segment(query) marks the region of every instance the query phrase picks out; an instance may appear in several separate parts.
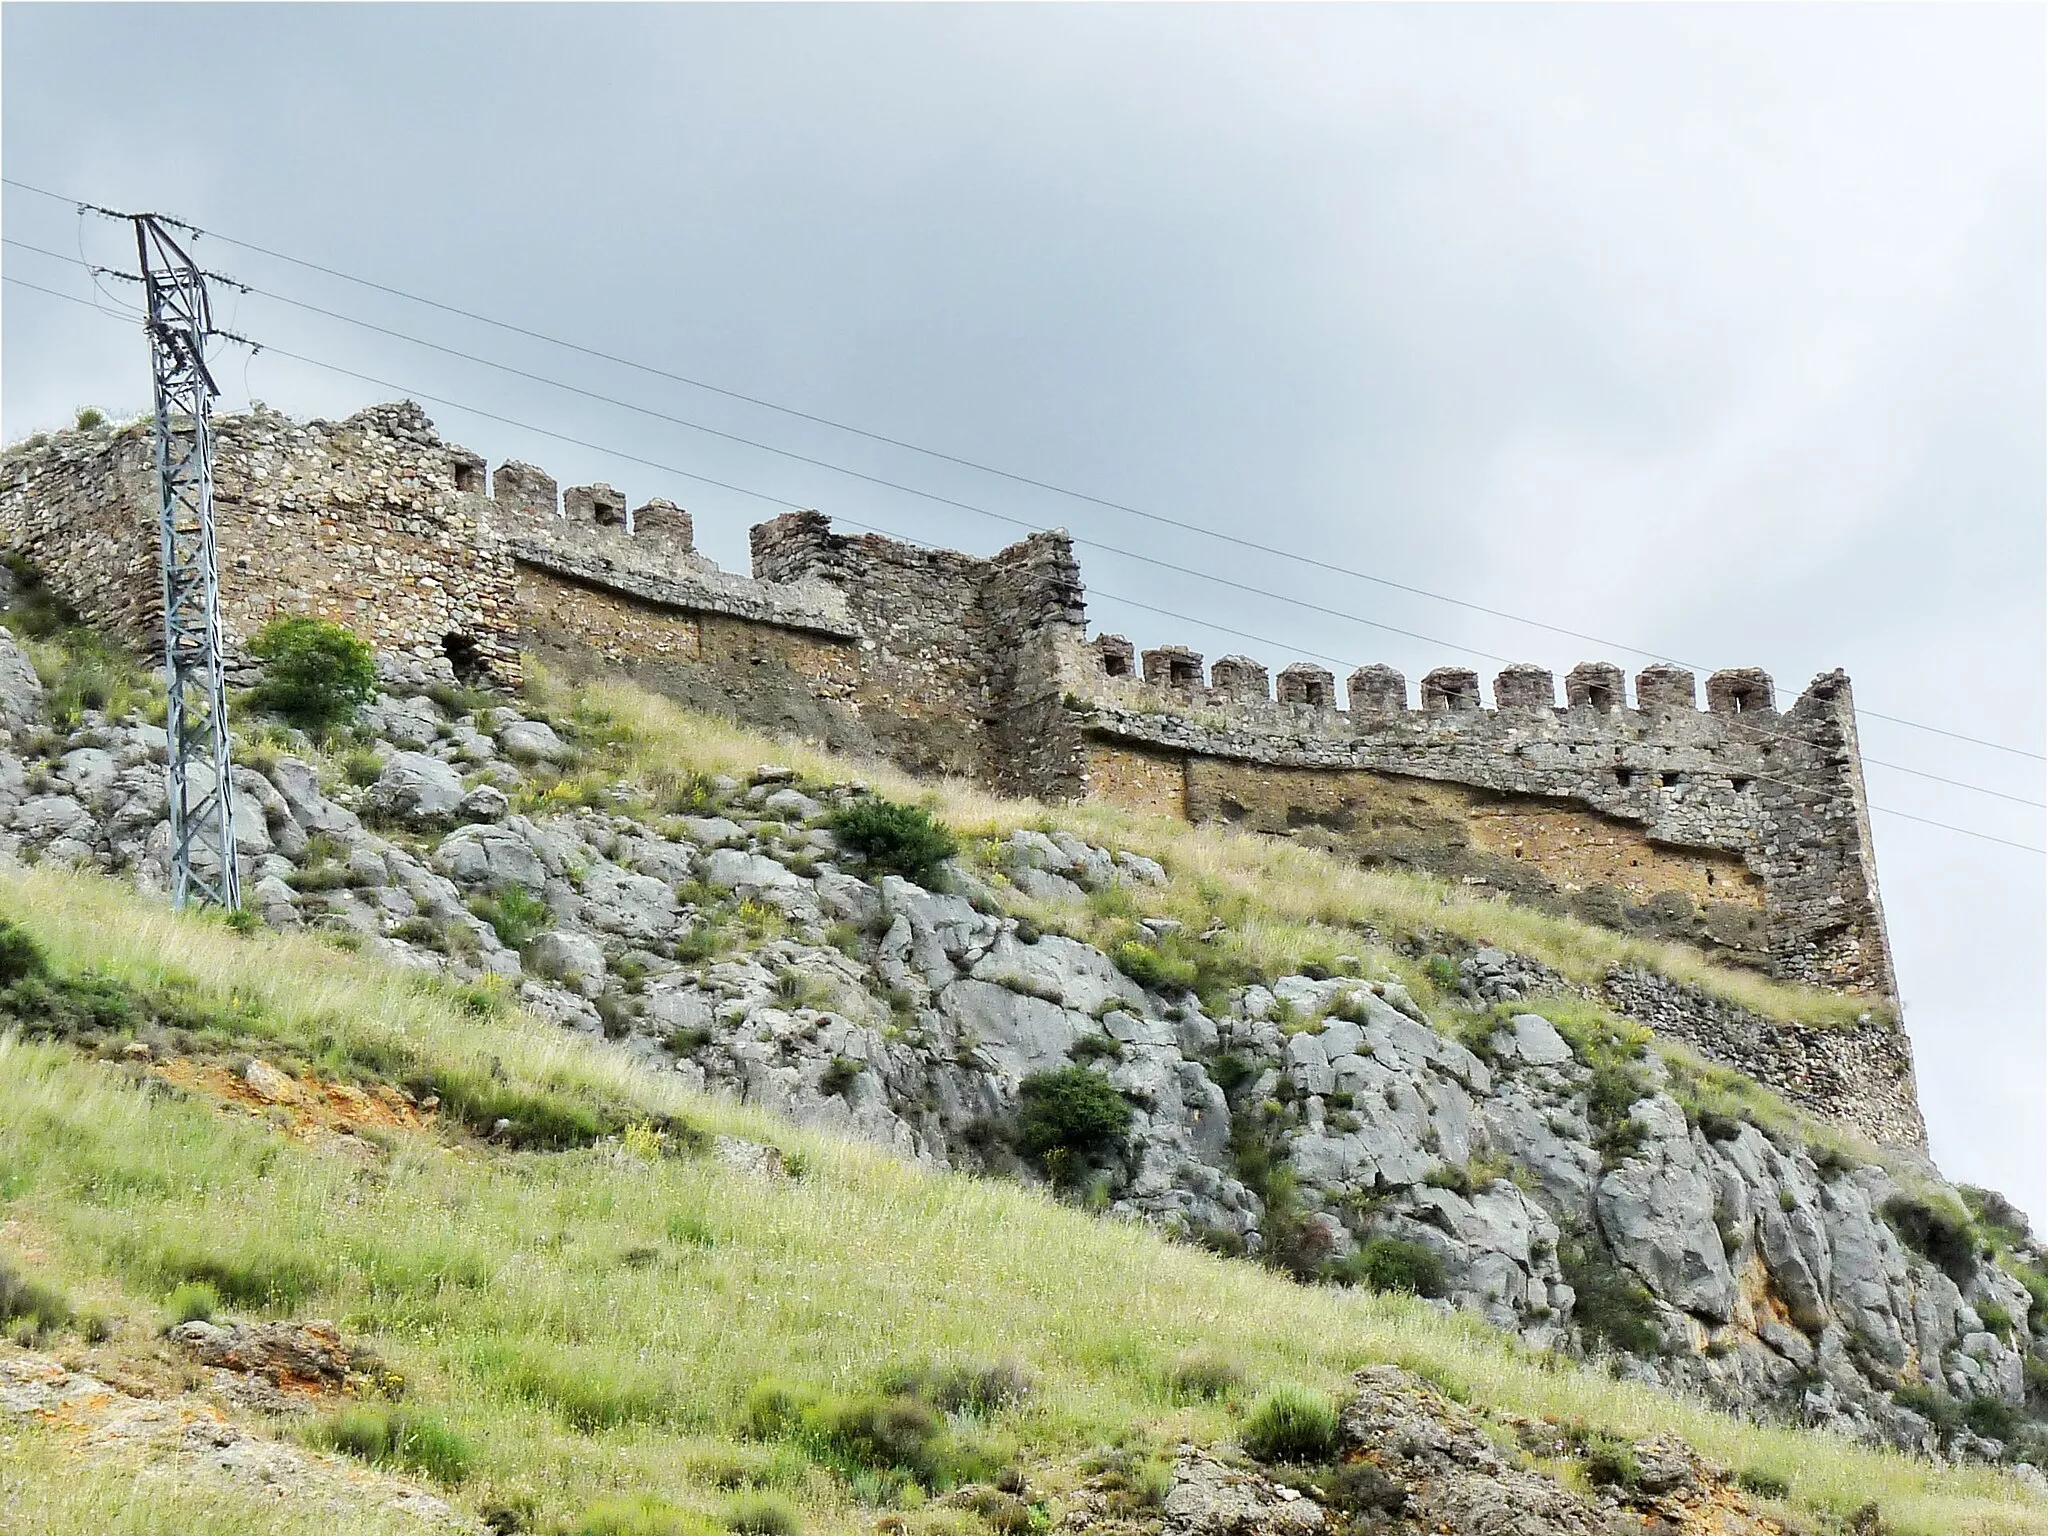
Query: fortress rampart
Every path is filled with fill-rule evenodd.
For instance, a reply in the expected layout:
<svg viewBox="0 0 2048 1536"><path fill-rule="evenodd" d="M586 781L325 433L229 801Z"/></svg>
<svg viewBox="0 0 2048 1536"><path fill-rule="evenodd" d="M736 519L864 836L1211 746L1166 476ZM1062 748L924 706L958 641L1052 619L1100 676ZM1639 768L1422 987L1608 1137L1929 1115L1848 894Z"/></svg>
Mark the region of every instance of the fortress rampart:
<svg viewBox="0 0 2048 1536"><path fill-rule="evenodd" d="M789 512L751 530L752 574L725 572L695 549L693 519L670 500L633 500L607 484L562 488L543 470L515 460L496 467L441 439L416 405L404 401L305 425L263 407L219 421L216 475L224 618L231 657L275 614L306 611L347 623L403 669L514 681L528 651L573 674L619 670L684 702L766 728L1051 800L1089 797L1287 836L1364 862L1410 866L1615 927L1693 942L1728 961L1896 1005L1846 676L1826 673L1781 711L1771 678L1751 668L1715 672L1700 689L1686 670L1654 665L1630 680L1612 663L1581 663L1559 681L1542 667L1510 666L1491 680L1448 666L1410 683L1391 667L1363 666L1342 680L1314 663L1266 664L1087 634L1084 587L1066 535L1040 532L986 558L836 532L819 512ZM0 464L0 547L26 557L84 618L149 650L161 642L152 469L147 423L43 436L9 448ZM1879 1084L1885 1135L1914 1140L1909 1062L1902 1091Z"/></svg>

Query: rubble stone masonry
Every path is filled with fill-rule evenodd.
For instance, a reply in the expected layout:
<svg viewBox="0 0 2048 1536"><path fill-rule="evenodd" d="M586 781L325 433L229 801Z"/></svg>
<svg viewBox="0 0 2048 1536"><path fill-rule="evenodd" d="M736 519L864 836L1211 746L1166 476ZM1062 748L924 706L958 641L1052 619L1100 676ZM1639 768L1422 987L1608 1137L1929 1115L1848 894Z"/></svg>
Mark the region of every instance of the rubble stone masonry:
<svg viewBox="0 0 2048 1536"><path fill-rule="evenodd" d="M344 622L409 670L517 681L523 652L571 673L623 672L688 704L829 745L1051 801L1087 797L1289 837L1371 864L1404 865L1622 929L1694 942L1728 962L1897 1004L1874 870L1848 679L1827 673L1780 712L1770 677L1751 668L1714 673L1701 710L1692 673L1656 665L1629 682L1612 663L1581 663L1563 681L1527 664L1499 674L1489 709L1478 673L1444 666L1410 686L1392 667L1362 666L1341 683L1322 667L1225 656L1208 673L1194 650L1086 634L1085 591L1065 533L1038 533L988 558L836 533L819 512L789 512L751 530L752 574L726 573L694 549L694 519L675 503L598 485L562 487L544 469L514 461L496 467L441 439L417 405L403 401L304 425L263 407L218 420L215 463L224 620L231 658L274 615L306 611ZM161 644L152 449L147 423L38 435L0 456L0 547L27 559L83 617L149 651Z"/></svg>

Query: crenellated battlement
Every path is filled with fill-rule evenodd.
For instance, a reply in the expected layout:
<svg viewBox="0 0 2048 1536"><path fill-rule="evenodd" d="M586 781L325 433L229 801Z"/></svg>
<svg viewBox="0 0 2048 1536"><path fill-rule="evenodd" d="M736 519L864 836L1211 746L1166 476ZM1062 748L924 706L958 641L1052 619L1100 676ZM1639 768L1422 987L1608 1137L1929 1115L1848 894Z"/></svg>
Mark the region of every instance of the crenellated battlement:
<svg viewBox="0 0 2048 1536"><path fill-rule="evenodd" d="M1089 643L1099 662L1089 684L1111 690L1114 702L1142 710L1151 696L1163 707L1272 705L1273 719L1299 729L1299 717L1283 713L1289 707L1379 720L1409 714L1450 715L1585 709L1596 714L1700 711L1694 676L1688 669L1659 664L1638 673L1632 706L1623 670L1609 662L1581 662L1567 674L1564 700L1560 705L1555 674L1536 664L1513 663L1493 677L1491 706L1483 696L1479 673L1460 667L1437 668L1424 676L1412 701L1405 675L1384 663L1358 667L1346 679L1341 707L1334 673L1309 661L1289 663L1273 678L1264 663L1243 655L1219 658L1202 681L1203 655L1185 647L1164 646L1144 651L1141 666L1132 665L1137 653L1123 636L1104 634ZM1775 692L1771 676L1757 668L1735 668L1714 672L1707 680L1705 710L1717 714L1774 714ZM1132 693L1133 687L1152 690L1150 695Z"/></svg>
<svg viewBox="0 0 2048 1536"><path fill-rule="evenodd" d="M677 502L600 482L564 487L545 468L513 459L496 465L441 439L417 405L397 401L333 422L298 423L263 407L218 422L217 480L224 616L231 655L275 614L310 611L350 624L395 666L517 679L523 652L570 671L623 671L690 704L770 728L1046 799L1092 798L1309 841L1369 864L1399 864L1632 931L1685 939L1737 964L1889 1000L1895 995L1870 846L1847 678L1825 674L1782 711L1768 674L1739 666L1698 679L1683 667L1580 662L1562 676L1529 662L1493 674L1443 665L1412 681L1385 663L1338 675L1314 661L1269 662L1088 633L1082 577L1064 532L1039 532L985 558L837 531L819 511L787 512L750 529L751 572L726 572L696 549L694 517ZM149 649L160 634L151 455L146 424L43 435L0 456L0 546L27 557L84 617Z"/></svg>

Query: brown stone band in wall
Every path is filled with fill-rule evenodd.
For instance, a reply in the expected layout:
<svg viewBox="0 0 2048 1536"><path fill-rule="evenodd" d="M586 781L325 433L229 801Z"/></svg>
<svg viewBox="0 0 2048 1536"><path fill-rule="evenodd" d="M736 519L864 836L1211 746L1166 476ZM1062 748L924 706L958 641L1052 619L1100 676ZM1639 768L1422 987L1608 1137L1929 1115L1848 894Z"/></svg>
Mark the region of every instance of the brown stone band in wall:
<svg viewBox="0 0 2048 1536"><path fill-rule="evenodd" d="M1074 647L1071 672L1095 691L1073 690L1075 717L1089 740L1090 793L1129 798L1135 782L1153 809L1173 798L1157 763L1180 764L1182 814L1197 819L1238 819L1382 860L1393 858L1458 878L1483 878L1514 895L1565 898L1586 918L1700 941L1782 978L1897 999L1872 865L1846 678L1824 675L1789 710L1741 719L1668 704L1647 711L1582 707L1348 712L1218 696L1214 689L1177 701L1171 688L1105 672L1100 648ZM1447 786L1443 794L1411 786L1401 802L1373 785L1387 778ZM1544 865L1542 877L1513 865Z"/></svg>

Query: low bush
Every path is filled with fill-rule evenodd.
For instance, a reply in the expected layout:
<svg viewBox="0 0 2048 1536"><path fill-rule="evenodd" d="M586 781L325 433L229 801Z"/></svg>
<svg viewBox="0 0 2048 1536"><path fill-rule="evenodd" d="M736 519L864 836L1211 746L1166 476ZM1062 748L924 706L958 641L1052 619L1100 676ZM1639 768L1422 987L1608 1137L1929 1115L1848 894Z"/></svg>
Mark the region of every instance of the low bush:
<svg viewBox="0 0 2048 1536"><path fill-rule="evenodd" d="M590 1506L570 1529L570 1536L717 1536L720 1527L700 1516L683 1511L663 1500L643 1495L604 1499Z"/></svg>
<svg viewBox="0 0 2048 1536"><path fill-rule="evenodd" d="M828 825L842 847L859 858L871 875L893 873L920 884L930 884L942 862L958 853L958 843L950 830L934 820L924 808L872 797L860 799L834 813Z"/></svg>
<svg viewBox="0 0 2048 1536"><path fill-rule="evenodd" d="M1361 1285L1378 1292L1398 1292L1433 1298L1444 1295L1446 1280L1442 1257L1424 1244L1383 1234L1373 1237L1331 1267L1329 1277L1341 1284Z"/></svg>
<svg viewBox="0 0 2048 1536"><path fill-rule="evenodd" d="M1195 961L1155 945L1132 940L1117 944L1112 957L1120 970L1140 986L1150 991L1167 992L1182 992L1195 989L1200 975L1199 968Z"/></svg>
<svg viewBox="0 0 2048 1536"><path fill-rule="evenodd" d="M7 919L0 919L0 987L31 978L42 978L48 974L47 962L32 938L17 925Z"/></svg>
<svg viewBox="0 0 2048 1536"><path fill-rule="evenodd" d="M518 950L553 925L553 917L545 902L521 887L513 886L495 894L473 898L469 904L471 912L491 926L501 942L510 949Z"/></svg>
<svg viewBox="0 0 2048 1536"><path fill-rule="evenodd" d="M1174 1397L1186 1401L1206 1401L1227 1397L1241 1390L1246 1379L1242 1368L1233 1361L1213 1353L1196 1352L1183 1356L1175 1362L1168 1376L1168 1386Z"/></svg>
<svg viewBox="0 0 2048 1536"><path fill-rule="evenodd" d="M2007 1309L1993 1302L1985 1302L1977 1305L1976 1310L1985 1330L2000 1335L2010 1335L2014 1326L2013 1317Z"/></svg>
<svg viewBox="0 0 2048 1536"><path fill-rule="evenodd" d="M466 1440L438 1420L420 1411L365 1403L343 1409L315 1428L314 1439L332 1449L374 1464L398 1467L426 1475L443 1484L458 1484L467 1477L474 1455Z"/></svg>
<svg viewBox="0 0 2048 1536"><path fill-rule="evenodd" d="M71 1321L74 1312L62 1293L47 1285L23 1277L4 1260L0 1260L0 1326L8 1326L18 1335L34 1341L63 1327Z"/></svg>
<svg viewBox="0 0 2048 1536"><path fill-rule="evenodd" d="M890 1479L911 1481L928 1492L994 1476L998 1467L980 1447L954 1433L934 1406L904 1391L829 1396L810 1388L770 1380L757 1385L745 1405L746 1428L756 1439L792 1441L818 1460L855 1482L882 1477L875 1489L884 1492Z"/></svg>
<svg viewBox="0 0 2048 1536"><path fill-rule="evenodd" d="M1879 1212L1904 1243L1943 1271L1958 1287L1967 1287L1974 1276L1980 1241L1965 1209L1936 1204L1904 1193L1886 1199Z"/></svg>
<svg viewBox="0 0 2048 1536"><path fill-rule="evenodd" d="M1736 1474L1736 1484L1751 1494L1765 1498L1782 1499L1788 1496L1790 1489L1789 1481L1777 1474L1761 1468L1745 1468Z"/></svg>
<svg viewBox="0 0 2048 1536"><path fill-rule="evenodd" d="M1058 1182L1076 1181L1093 1160L1120 1153L1133 1116L1133 1107L1102 1074L1077 1065L1027 1076L1021 1083L1017 1146L1024 1155L1034 1159Z"/></svg>
<svg viewBox="0 0 2048 1536"><path fill-rule="evenodd" d="M900 1367L884 1374L880 1384L886 1393L917 1398L945 1412L988 1416L1025 1402L1035 1390L1035 1379L1028 1367L1015 1359L1004 1359L932 1366Z"/></svg>
<svg viewBox="0 0 2048 1536"><path fill-rule="evenodd" d="M1600 1344L1638 1355L1654 1355L1660 1352L1661 1336L1656 1326L1654 1298L1640 1282L1620 1267L1592 1234L1580 1234L1559 1244L1559 1261L1566 1280L1576 1291L1575 1320L1589 1343Z"/></svg>
<svg viewBox="0 0 2048 1536"><path fill-rule="evenodd" d="M1642 1476L1640 1465L1629 1442L1618 1437L1597 1431L1588 1435L1584 1447L1586 1476L1596 1486L1611 1487L1626 1491L1634 1490L1640 1485Z"/></svg>
<svg viewBox="0 0 2048 1536"><path fill-rule="evenodd" d="M1306 1387L1283 1383L1261 1394L1246 1417L1240 1436L1244 1449L1259 1461L1306 1463L1327 1460L1337 1444L1338 1413L1327 1397Z"/></svg>
<svg viewBox="0 0 2048 1536"><path fill-rule="evenodd" d="M819 1087L821 1093L830 1096L844 1096L865 1070L865 1063L840 1056L834 1056L821 1074Z"/></svg>
<svg viewBox="0 0 2048 1536"><path fill-rule="evenodd" d="M264 663L264 677L255 694L257 702L310 732L322 733L350 719L377 694L375 659L369 645L344 626L306 615L289 615L270 621L249 644L250 653Z"/></svg>
<svg viewBox="0 0 2048 1536"><path fill-rule="evenodd" d="M743 1536L796 1536L802 1527L795 1511L786 1500L772 1493L752 1492L736 1497L726 1508L723 1521L728 1529Z"/></svg>
<svg viewBox="0 0 2048 1536"><path fill-rule="evenodd" d="M220 1296L212 1284L203 1281L182 1283L174 1288L165 1305L171 1326L194 1321L210 1322L220 1309L221 1301Z"/></svg>
<svg viewBox="0 0 2048 1536"><path fill-rule="evenodd" d="M1916 1413L1929 1421L1936 1431L1942 1444L1946 1446L1963 1419L1962 1408L1950 1394L1940 1388L1918 1383L1914 1383L1895 1389L1892 1394L1893 1401L1899 1406Z"/></svg>
<svg viewBox="0 0 2048 1536"><path fill-rule="evenodd" d="M2029 1406L2038 1413L2048 1412L2048 1362L2030 1354L2023 1361L2024 1382Z"/></svg>
<svg viewBox="0 0 2048 1536"><path fill-rule="evenodd" d="M2012 1406L1999 1399L1988 1397L1972 1398L1961 1410L1962 1423L1974 1433L1987 1439L2003 1441L2012 1439L2019 1425L2019 1415Z"/></svg>
<svg viewBox="0 0 2048 1536"><path fill-rule="evenodd" d="M1990 1236L2009 1245L2025 1242L2031 1237L2030 1225L2026 1214L1997 1191L1966 1184L1957 1187L1963 1203L1980 1228Z"/></svg>
<svg viewBox="0 0 2048 1536"><path fill-rule="evenodd" d="M1370 1462L1342 1463L1318 1476L1315 1485L1329 1508L1365 1518L1348 1523L1348 1529L1355 1531L1380 1529L1384 1521L1397 1518L1407 1511L1409 1495L1403 1484Z"/></svg>

